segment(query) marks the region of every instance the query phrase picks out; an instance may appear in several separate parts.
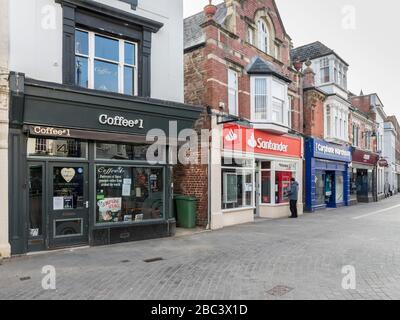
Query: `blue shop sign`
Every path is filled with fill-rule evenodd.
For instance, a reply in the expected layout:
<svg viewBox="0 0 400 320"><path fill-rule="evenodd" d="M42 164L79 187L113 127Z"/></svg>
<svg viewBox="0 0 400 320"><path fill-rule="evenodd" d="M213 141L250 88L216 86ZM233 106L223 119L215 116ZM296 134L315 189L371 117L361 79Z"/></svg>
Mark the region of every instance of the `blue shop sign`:
<svg viewBox="0 0 400 320"><path fill-rule="evenodd" d="M307 152L310 152L311 157L329 160L339 161L348 163L352 163L352 150L350 147L338 145L326 142L326 141L318 139L309 139L307 142Z"/></svg>

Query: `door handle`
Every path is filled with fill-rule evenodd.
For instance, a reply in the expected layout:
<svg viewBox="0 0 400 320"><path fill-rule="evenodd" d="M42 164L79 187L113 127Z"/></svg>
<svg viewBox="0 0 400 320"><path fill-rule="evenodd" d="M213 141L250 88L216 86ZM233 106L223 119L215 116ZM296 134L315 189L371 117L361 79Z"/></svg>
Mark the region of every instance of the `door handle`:
<svg viewBox="0 0 400 320"><path fill-rule="evenodd" d="M89 201L86 201L85 204L86 209L90 208L89 207Z"/></svg>

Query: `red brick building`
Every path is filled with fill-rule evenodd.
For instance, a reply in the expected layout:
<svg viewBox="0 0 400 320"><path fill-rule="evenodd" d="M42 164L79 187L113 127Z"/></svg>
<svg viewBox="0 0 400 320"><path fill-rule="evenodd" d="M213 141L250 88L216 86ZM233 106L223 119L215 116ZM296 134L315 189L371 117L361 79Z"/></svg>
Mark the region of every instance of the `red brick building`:
<svg viewBox="0 0 400 320"><path fill-rule="evenodd" d="M185 19L185 103L208 106L209 112L201 122L202 128L214 129L224 134L228 126L241 123L248 129L252 138L265 139L270 143L283 143L279 140L288 139L289 149L303 141L295 134L302 133L304 123L302 105L301 74L294 68L290 59L290 52L292 48L291 38L286 31L274 0L226 0L217 6L211 4L205 7L204 11ZM295 152L286 154L282 151L282 158L268 158L268 154L258 158L253 155L247 176L242 176L237 172L224 172L223 165L183 167L175 173L175 192L196 196L199 202L198 224L203 225L209 224L213 229L233 224L252 221L255 209L260 216L275 217L289 215L288 208L277 210L278 205L282 208L281 197L275 194L271 187L280 183L281 176L292 176L301 177L302 166L300 163L301 153L294 157ZM224 145L219 148L214 145L211 149L214 160L224 158ZM291 169L291 174L281 174L273 169L280 165ZM273 165L270 173L261 172L261 168ZM247 190L237 197L233 194L242 190ZM266 201L265 208L259 208L259 205ZM231 189L226 190L231 182ZM284 183L281 188L288 187Z"/></svg>

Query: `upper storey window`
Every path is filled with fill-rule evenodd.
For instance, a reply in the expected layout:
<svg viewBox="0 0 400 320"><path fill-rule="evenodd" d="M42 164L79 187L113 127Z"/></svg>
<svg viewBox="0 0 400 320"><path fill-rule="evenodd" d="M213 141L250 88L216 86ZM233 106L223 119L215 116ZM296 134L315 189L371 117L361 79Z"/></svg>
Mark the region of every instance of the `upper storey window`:
<svg viewBox="0 0 400 320"><path fill-rule="evenodd" d="M321 84L322 84L330 82L330 73L329 58L322 58L320 62L321 68L320 66Z"/></svg>
<svg viewBox="0 0 400 320"><path fill-rule="evenodd" d="M130 95L137 95L138 80L137 61L137 45L136 43L101 35L96 33L77 29L75 32L75 84L82 87L99 90Z"/></svg>
<svg viewBox="0 0 400 320"><path fill-rule="evenodd" d="M257 24L258 32L258 48L268 54L269 54L269 34L268 30L267 25L264 21L260 19Z"/></svg>

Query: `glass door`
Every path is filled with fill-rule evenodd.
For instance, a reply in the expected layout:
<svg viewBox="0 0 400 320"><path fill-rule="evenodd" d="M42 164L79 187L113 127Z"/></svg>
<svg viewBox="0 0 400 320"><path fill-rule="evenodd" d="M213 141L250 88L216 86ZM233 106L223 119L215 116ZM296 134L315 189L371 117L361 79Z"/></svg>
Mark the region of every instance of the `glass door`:
<svg viewBox="0 0 400 320"><path fill-rule="evenodd" d="M73 246L84 245L88 243L89 208L88 195L88 164L54 163L49 164L49 191L48 212L49 216L48 220L49 244L49 248L53 249Z"/></svg>
<svg viewBox="0 0 400 320"><path fill-rule="evenodd" d="M45 222L45 163L33 163L28 164L28 182L29 192L28 213L29 211L28 220L28 252L45 250L45 239L46 239Z"/></svg>

